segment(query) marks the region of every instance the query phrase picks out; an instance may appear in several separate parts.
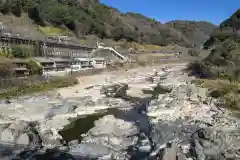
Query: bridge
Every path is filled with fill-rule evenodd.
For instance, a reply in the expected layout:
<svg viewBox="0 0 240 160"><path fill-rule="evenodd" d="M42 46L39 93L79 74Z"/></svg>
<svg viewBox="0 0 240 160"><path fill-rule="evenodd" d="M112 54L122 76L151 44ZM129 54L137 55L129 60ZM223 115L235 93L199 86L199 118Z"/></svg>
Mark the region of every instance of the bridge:
<svg viewBox="0 0 240 160"><path fill-rule="evenodd" d="M37 40L29 37L25 37L18 35L14 35L3 33L1 34L0 35L0 42L7 45L4 47L12 48L10 47L13 43L13 45L20 45L22 44L27 45L31 45L35 54L34 56L54 56L61 57L59 56L78 57L88 57L94 55L95 52L102 50L107 50L111 51L112 54L120 59L125 62L128 61L128 58L111 47L106 47L97 42L97 48L90 47L85 45L76 44L76 43L70 41L64 42L62 42L58 40L53 39L45 38L45 40Z"/></svg>
<svg viewBox="0 0 240 160"><path fill-rule="evenodd" d="M97 48L92 50L92 51L89 56L90 56L90 57L94 55L95 52L102 50L109 50L113 55L117 57L124 62L128 61L128 58L114 49L115 48L103 46L104 45L98 42L97 43Z"/></svg>
<svg viewBox="0 0 240 160"><path fill-rule="evenodd" d="M73 56L73 53L75 53L79 56L81 56L81 53L84 52L90 52L95 48L84 45L77 44L73 42L69 41L65 42L60 42L56 40L47 39L46 37L46 40L39 40L33 39L29 37L17 36L18 35L13 36L8 34L0 34L0 42L7 45L7 46L14 45L20 45L22 44L27 45L31 45L34 50L35 54L35 56L44 56L44 54L48 55L49 56ZM54 51L57 50L61 51L55 55ZM46 53L44 53L44 49L46 49Z"/></svg>

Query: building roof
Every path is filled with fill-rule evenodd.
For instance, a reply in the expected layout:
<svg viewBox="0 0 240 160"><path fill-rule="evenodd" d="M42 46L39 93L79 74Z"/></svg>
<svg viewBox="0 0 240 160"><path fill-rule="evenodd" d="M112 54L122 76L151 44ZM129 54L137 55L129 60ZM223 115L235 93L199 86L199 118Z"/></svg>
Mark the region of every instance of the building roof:
<svg viewBox="0 0 240 160"><path fill-rule="evenodd" d="M43 57L34 57L33 59L41 63L54 63L54 61L49 58Z"/></svg>
<svg viewBox="0 0 240 160"><path fill-rule="evenodd" d="M167 53L171 54L174 53L178 53L178 51L174 50L152 50L152 52L159 53L163 53L167 54Z"/></svg>
<svg viewBox="0 0 240 160"><path fill-rule="evenodd" d="M98 60L105 61L105 58L101 57L94 57L90 59L93 60Z"/></svg>
<svg viewBox="0 0 240 160"><path fill-rule="evenodd" d="M26 59L13 59L12 62L15 63L28 63L28 60Z"/></svg>
<svg viewBox="0 0 240 160"><path fill-rule="evenodd" d="M92 59L83 57L81 58L73 58L73 61L90 61Z"/></svg>
<svg viewBox="0 0 240 160"><path fill-rule="evenodd" d="M15 71L28 71L28 69L26 68L20 67L22 68L14 68Z"/></svg>
<svg viewBox="0 0 240 160"><path fill-rule="evenodd" d="M55 62L70 62L71 60L67 58L55 57L47 57L50 59Z"/></svg>

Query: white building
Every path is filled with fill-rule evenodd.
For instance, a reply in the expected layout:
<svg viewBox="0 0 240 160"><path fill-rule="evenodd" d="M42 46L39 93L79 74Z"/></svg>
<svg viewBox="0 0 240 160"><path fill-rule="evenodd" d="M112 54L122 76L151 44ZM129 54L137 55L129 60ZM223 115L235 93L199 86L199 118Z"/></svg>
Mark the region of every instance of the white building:
<svg viewBox="0 0 240 160"><path fill-rule="evenodd" d="M94 68L98 69L102 68L106 68L107 63L105 59L101 57L94 57L96 58L91 58L91 64L93 67Z"/></svg>
<svg viewBox="0 0 240 160"><path fill-rule="evenodd" d="M94 57L96 58L73 58L71 64L71 70L73 71L77 71L87 69L94 69L94 68L98 69L102 68L106 68L106 60L104 58L98 57Z"/></svg>
<svg viewBox="0 0 240 160"><path fill-rule="evenodd" d="M90 58L73 58L71 64L71 70L74 71L78 71L80 70L92 68L90 61Z"/></svg>

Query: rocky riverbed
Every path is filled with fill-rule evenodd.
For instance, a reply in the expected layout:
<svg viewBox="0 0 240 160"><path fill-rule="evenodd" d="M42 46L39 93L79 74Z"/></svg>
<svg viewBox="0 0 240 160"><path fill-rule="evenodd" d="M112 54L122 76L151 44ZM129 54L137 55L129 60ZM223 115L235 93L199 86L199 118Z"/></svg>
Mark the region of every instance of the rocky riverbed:
<svg viewBox="0 0 240 160"><path fill-rule="evenodd" d="M192 160L203 160L240 159L240 144L239 119L229 116L229 111L219 106L218 101L207 96L208 91L204 88L199 88L190 82L195 78L189 76L183 70L187 64L175 64L170 65L140 68L122 72L113 72L97 75L79 78L79 84L72 87L60 89L48 94L32 97L24 97L17 99L12 99L7 103L3 102L0 106L1 113L0 120L0 140L1 158L17 157L20 159L40 159L44 158L53 159L135 159Z"/></svg>

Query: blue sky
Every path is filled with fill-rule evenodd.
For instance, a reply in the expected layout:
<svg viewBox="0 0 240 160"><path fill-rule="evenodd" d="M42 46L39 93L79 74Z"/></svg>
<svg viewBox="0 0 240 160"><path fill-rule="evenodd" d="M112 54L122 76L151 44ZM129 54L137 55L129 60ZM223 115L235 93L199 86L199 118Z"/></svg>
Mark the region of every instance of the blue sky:
<svg viewBox="0 0 240 160"><path fill-rule="evenodd" d="M234 13L240 6L240 0L100 0L101 2L118 9L123 12L136 12L155 19L163 23L172 20L204 20L209 21L215 24L219 24L220 23Z"/></svg>

